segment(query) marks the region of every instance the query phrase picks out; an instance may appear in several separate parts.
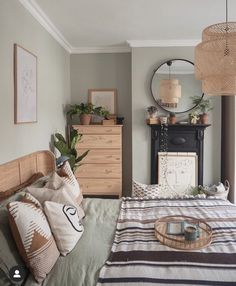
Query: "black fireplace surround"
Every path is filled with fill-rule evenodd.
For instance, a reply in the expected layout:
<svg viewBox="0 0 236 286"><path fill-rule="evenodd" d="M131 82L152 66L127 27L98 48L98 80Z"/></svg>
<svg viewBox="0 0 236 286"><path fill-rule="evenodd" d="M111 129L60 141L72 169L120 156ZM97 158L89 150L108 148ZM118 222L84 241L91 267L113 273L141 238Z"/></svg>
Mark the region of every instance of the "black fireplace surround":
<svg viewBox="0 0 236 286"><path fill-rule="evenodd" d="M204 139L204 130L211 125L195 124L197 125L183 124L176 124L174 125L168 125L167 133L168 135L167 144L168 152L195 152L198 156L198 185L203 185L203 161ZM161 152L161 135L161 125L155 124L150 124L151 132L151 184L158 184L158 152Z"/></svg>

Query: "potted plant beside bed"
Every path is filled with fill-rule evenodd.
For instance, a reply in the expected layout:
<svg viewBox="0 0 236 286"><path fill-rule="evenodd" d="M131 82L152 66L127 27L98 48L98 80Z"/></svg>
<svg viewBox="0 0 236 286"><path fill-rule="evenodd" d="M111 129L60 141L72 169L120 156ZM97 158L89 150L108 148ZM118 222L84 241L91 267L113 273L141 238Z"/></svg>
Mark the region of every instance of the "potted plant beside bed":
<svg viewBox="0 0 236 286"><path fill-rule="evenodd" d="M67 141L64 137L64 136L59 133L56 133L55 136L54 144L55 148L59 151L61 155L58 159L62 157L62 156L66 158L67 158L73 172L75 172L76 168L80 166L83 159L88 154L89 150L85 151L83 154L79 155L77 154L76 145L81 139L82 138L82 134L78 134L78 131L74 129L71 129L69 138Z"/></svg>

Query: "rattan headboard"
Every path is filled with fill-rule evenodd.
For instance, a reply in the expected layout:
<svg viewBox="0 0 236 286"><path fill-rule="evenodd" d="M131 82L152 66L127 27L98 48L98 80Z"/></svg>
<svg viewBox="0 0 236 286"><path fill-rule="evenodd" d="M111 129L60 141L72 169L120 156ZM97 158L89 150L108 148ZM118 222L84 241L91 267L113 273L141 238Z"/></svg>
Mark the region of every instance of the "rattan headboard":
<svg viewBox="0 0 236 286"><path fill-rule="evenodd" d="M53 153L49 151L40 151L24 156L12 161L0 165L0 192L4 192L25 182L34 174L38 172L42 172L45 176L46 175L55 170L55 157Z"/></svg>

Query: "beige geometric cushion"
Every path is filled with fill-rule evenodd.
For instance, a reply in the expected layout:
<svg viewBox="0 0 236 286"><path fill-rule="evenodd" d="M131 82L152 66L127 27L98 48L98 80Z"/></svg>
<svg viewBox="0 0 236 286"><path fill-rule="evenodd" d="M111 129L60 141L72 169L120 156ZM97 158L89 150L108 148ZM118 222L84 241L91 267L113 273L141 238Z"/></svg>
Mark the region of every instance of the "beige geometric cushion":
<svg viewBox="0 0 236 286"><path fill-rule="evenodd" d="M53 234L56 241L57 246L60 252L63 256L67 255L75 246L78 241L81 237L83 233L84 229L78 217L77 211L75 207L67 205L59 204L54 202L46 201L44 205L44 211L46 215Z"/></svg>
<svg viewBox="0 0 236 286"><path fill-rule="evenodd" d="M132 197L156 197L161 195L162 189L161 191L161 186L156 184L157 185L150 185L144 184L134 181L133 180L132 193Z"/></svg>
<svg viewBox="0 0 236 286"><path fill-rule="evenodd" d="M26 263L38 283L43 281L48 273L50 272L57 260L59 256L59 252L49 226L46 218L41 208L37 205L30 201L29 196L25 198L27 202L21 201L12 202L8 204L9 218L10 227L15 241L20 254Z"/></svg>

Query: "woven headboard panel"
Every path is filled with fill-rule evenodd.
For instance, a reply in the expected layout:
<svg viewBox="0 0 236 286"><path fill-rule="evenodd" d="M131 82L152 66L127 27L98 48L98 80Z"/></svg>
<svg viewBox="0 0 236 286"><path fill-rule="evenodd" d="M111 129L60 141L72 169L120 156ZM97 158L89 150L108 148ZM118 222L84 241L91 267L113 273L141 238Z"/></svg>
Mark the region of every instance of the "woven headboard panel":
<svg viewBox="0 0 236 286"><path fill-rule="evenodd" d="M17 186L25 182L34 174L38 172L42 172L45 176L46 175L55 170L55 158L53 153L49 151L38 151L9 162L0 165L0 192L4 192L7 190Z"/></svg>

